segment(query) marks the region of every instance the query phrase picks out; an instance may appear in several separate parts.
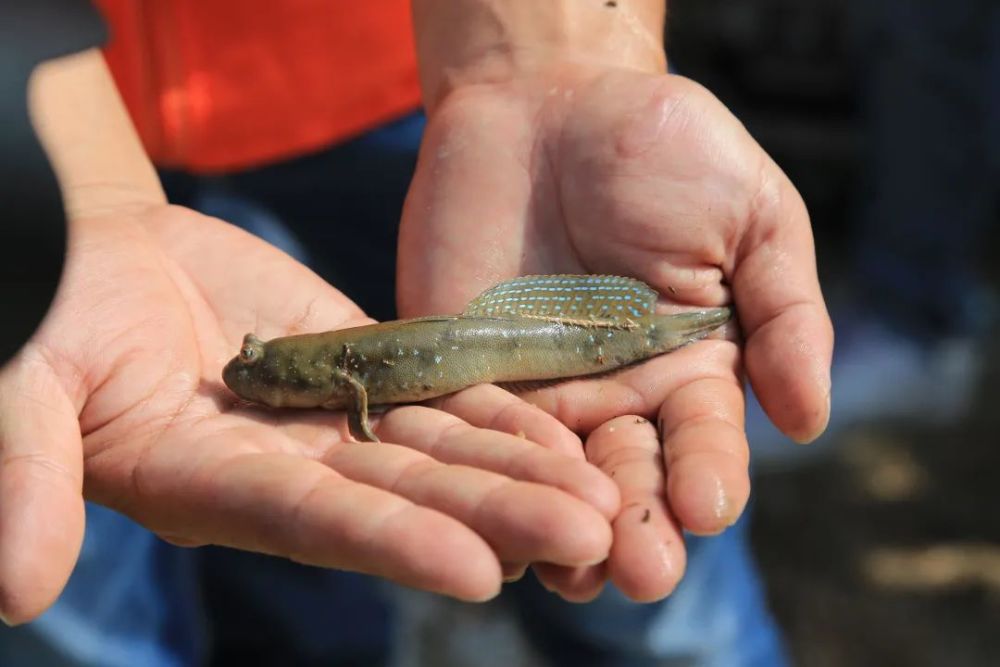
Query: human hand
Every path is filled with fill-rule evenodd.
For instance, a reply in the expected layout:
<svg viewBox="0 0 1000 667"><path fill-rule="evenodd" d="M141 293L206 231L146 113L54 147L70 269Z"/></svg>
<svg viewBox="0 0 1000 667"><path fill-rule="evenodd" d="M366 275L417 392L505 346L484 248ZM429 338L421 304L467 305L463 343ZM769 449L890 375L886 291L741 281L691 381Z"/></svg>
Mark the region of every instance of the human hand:
<svg viewBox="0 0 1000 667"><path fill-rule="evenodd" d="M739 517L749 496L748 449L744 429L743 366L768 416L787 434L803 443L821 434L828 418L832 329L818 284L810 226L805 206L792 184L725 107L704 88L681 77L580 61L456 87L433 105L400 236L399 303L403 315L457 311L477 292L511 276L539 273L604 273L638 277L653 286L673 306L716 306L735 301L745 342L743 350L732 340L707 340L610 376L569 382L524 396L586 437L586 457L617 480L623 508L613 524L614 541L609 561L602 567L567 570L539 567L544 582L569 599L584 600L597 594L607 574L625 594L637 600L656 600L671 592L685 569L682 528L697 534L719 533Z"/></svg>
<svg viewBox="0 0 1000 667"><path fill-rule="evenodd" d="M305 563L374 574L401 583L473 601L497 594L503 576L522 562L539 560L577 565L605 559L610 545L609 519L618 509L617 489L606 477L579 457L579 440L551 417L489 386L468 391L455 416L424 407L405 407L388 412L375 427L383 444L351 442L343 414L266 410L243 405L221 383L221 370L248 330L269 337L366 323L357 307L293 259L230 225L157 201L153 199L72 223L68 266L57 299L41 330L0 374L0 613L10 624L32 619L54 601L72 570L83 535L83 498L115 508L175 544L189 546L212 543L284 556ZM490 428L514 431L515 426L550 449Z"/></svg>

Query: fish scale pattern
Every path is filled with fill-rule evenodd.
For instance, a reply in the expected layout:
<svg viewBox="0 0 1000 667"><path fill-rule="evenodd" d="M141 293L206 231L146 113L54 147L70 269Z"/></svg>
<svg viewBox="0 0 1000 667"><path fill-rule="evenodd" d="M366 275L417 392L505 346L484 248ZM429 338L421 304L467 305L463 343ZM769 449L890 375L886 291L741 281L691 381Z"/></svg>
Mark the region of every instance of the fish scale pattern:
<svg viewBox="0 0 1000 667"><path fill-rule="evenodd" d="M547 276L525 276L503 282L484 292L470 303L463 314L468 316L503 317L525 316L612 321L641 318L652 314L658 295L648 285L635 279L617 276L593 275L551 275Z"/></svg>

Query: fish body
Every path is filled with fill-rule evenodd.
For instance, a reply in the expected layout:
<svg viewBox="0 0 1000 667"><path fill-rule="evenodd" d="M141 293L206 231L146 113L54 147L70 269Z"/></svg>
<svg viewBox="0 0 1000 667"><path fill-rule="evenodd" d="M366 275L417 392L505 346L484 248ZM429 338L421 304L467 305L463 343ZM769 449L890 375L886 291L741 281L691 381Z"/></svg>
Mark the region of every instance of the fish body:
<svg viewBox="0 0 1000 667"><path fill-rule="evenodd" d="M474 300L463 314L400 320L332 331L278 338L265 342L248 333L240 353L224 368L223 377L228 387L244 399L276 407L347 409L356 412L353 427L368 439L375 439L367 425L367 406L410 403L448 394L476 384L561 380L611 371L668 352L707 335L730 319L730 309L720 308L670 315L654 313L656 293L639 281L607 276L534 276L503 282Z"/></svg>

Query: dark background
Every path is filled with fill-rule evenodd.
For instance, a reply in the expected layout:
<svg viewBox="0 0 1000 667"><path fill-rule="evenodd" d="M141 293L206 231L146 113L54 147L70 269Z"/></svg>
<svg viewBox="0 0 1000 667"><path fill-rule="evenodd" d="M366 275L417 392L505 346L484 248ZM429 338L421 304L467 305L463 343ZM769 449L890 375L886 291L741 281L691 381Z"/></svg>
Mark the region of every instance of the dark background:
<svg viewBox="0 0 1000 667"><path fill-rule="evenodd" d="M929 428L905 419L871 421L845 431L829 454L790 468L758 471L754 492L754 545L764 571L770 599L798 664L811 666L874 665L884 666L993 665L1000 659L1000 421L1000 350L995 322L989 322L979 333L983 369L971 414L952 426ZM893 11L906 12L905 3L822 0L673 0L667 37L671 66L706 85L730 107L794 181L807 202L815 229L821 276L826 292L858 297L863 290L851 259L863 237L860 212L869 186L872 149L883 146L872 133L872 66L880 55L880 35ZM971 62L984 68L983 99L1000 91L996 3L937 3L943 14L967 11L971 14L945 37L938 63ZM983 146L991 206L976 235L957 259L988 287L1000 285L998 265L996 134L975 139L974 146ZM943 81L960 80L969 72L959 67L943 72ZM997 106L983 106L995 131ZM954 221L941 220L944 231Z"/></svg>

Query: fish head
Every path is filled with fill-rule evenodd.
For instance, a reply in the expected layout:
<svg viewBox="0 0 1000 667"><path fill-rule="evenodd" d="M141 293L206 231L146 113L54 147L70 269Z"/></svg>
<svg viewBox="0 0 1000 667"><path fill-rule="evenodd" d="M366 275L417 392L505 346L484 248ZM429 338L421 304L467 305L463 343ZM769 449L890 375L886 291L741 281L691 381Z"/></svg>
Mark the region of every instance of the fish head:
<svg viewBox="0 0 1000 667"><path fill-rule="evenodd" d="M274 407L289 407L310 408L322 406L334 408L349 405L353 395L350 385L338 380L335 365L331 365L321 350L317 350L299 337L277 338L266 342L251 334L247 334L237 355L223 369L223 379L228 388L245 400Z"/></svg>
<svg viewBox="0 0 1000 667"><path fill-rule="evenodd" d="M250 332L244 338L239 353L227 363L223 370L222 377L227 387L239 397L252 402L275 405L276 388L280 386L282 380L277 371L278 365L269 360L268 344Z"/></svg>

